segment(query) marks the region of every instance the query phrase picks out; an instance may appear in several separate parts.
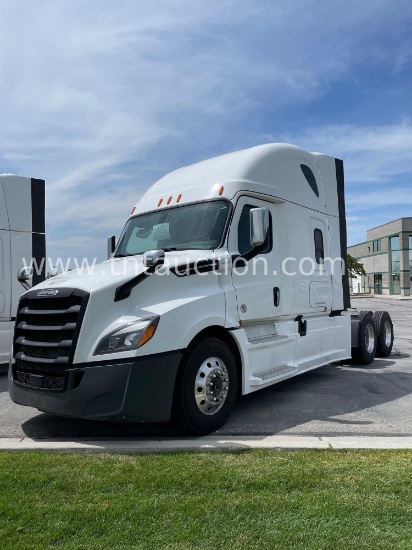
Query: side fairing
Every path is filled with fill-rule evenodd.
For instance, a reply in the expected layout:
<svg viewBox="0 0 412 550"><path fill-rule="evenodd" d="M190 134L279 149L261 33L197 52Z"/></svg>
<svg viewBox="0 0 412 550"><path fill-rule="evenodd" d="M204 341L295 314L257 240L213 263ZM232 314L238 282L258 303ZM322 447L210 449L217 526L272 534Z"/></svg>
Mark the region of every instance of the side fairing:
<svg viewBox="0 0 412 550"><path fill-rule="evenodd" d="M325 195L326 211L328 218L331 245L330 250L330 255L334 262L334 269L332 275L332 285L333 289L332 302L332 311L338 311L346 309L350 306L349 285L346 262L347 258L347 246L346 223L344 188L344 176L343 163L341 160L319 153L314 153L320 172Z"/></svg>

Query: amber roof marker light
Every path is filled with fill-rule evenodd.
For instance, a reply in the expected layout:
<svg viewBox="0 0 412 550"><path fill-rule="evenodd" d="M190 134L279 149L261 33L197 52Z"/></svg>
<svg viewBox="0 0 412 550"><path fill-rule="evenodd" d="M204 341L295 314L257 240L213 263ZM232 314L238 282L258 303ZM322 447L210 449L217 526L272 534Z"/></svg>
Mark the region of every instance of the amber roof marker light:
<svg viewBox="0 0 412 550"><path fill-rule="evenodd" d="M218 193L220 197L223 193L224 191L224 186L221 186Z"/></svg>
<svg viewBox="0 0 412 550"><path fill-rule="evenodd" d="M163 201L163 198L161 198L158 202L158 207L160 207Z"/></svg>
<svg viewBox="0 0 412 550"><path fill-rule="evenodd" d="M171 195L168 199L167 204L168 206L172 200L172 196Z"/></svg>
<svg viewBox="0 0 412 550"><path fill-rule="evenodd" d="M182 194L179 194L176 201L177 203L180 202L181 198L182 198Z"/></svg>

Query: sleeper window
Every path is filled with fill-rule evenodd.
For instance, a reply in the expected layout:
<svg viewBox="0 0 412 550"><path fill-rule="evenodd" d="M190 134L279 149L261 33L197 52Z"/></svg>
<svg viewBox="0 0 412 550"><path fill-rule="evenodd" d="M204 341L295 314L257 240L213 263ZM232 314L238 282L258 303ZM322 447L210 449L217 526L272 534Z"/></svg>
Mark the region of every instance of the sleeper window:
<svg viewBox="0 0 412 550"><path fill-rule="evenodd" d="M319 229L314 229L315 255L316 261L318 264L322 264L324 260L324 252L323 235L321 230Z"/></svg>

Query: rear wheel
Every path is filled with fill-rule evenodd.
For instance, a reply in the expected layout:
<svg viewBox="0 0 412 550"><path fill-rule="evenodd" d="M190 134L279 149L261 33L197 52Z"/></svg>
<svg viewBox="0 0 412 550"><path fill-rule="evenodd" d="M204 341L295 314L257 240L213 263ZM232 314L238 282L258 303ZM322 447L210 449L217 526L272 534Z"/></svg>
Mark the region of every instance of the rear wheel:
<svg viewBox="0 0 412 550"><path fill-rule="evenodd" d="M373 315L376 325L378 338L376 356L381 357L388 357L391 353L393 345L394 337L393 328L393 324L390 315L387 311L376 311Z"/></svg>
<svg viewBox="0 0 412 550"><path fill-rule="evenodd" d="M235 402L237 391L237 371L234 357L228 345L216 338L207 338L196 345L194 349L189 352L183 363L176 382L173 417L174 422L180 431L189 434L206 435L220 428L228 418Z"/></svg>
<svg viewBox="0 0 412 550"><path fill-rule="evenodd" d="M360 312L359 333L359 346L352 349L352 355L354 362L367 365L372 363L376 355L377 343L377 334L375 321L372 312Z"/></svg>
<svg viewBox="0 0 412 550"><path fill-rule="evenodd" d="M365 316L372 316L373 318L373 312L371 311L360 311L359 313L359 317L361 321Z"/></svg>

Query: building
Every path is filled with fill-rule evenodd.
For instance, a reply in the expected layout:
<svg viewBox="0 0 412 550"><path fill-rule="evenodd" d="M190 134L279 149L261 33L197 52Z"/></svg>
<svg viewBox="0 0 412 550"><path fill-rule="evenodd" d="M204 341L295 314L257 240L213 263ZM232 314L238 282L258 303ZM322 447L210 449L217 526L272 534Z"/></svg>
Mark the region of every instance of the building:
<svg viewBox="0 0 412 550"><path fill-rule="evenodd" d="M364 265L366 275L352 280L352 291L365 293L410 296L412 283L412 216L395 220L367 231L367 241L348 247L348 253Z"/></svg>

